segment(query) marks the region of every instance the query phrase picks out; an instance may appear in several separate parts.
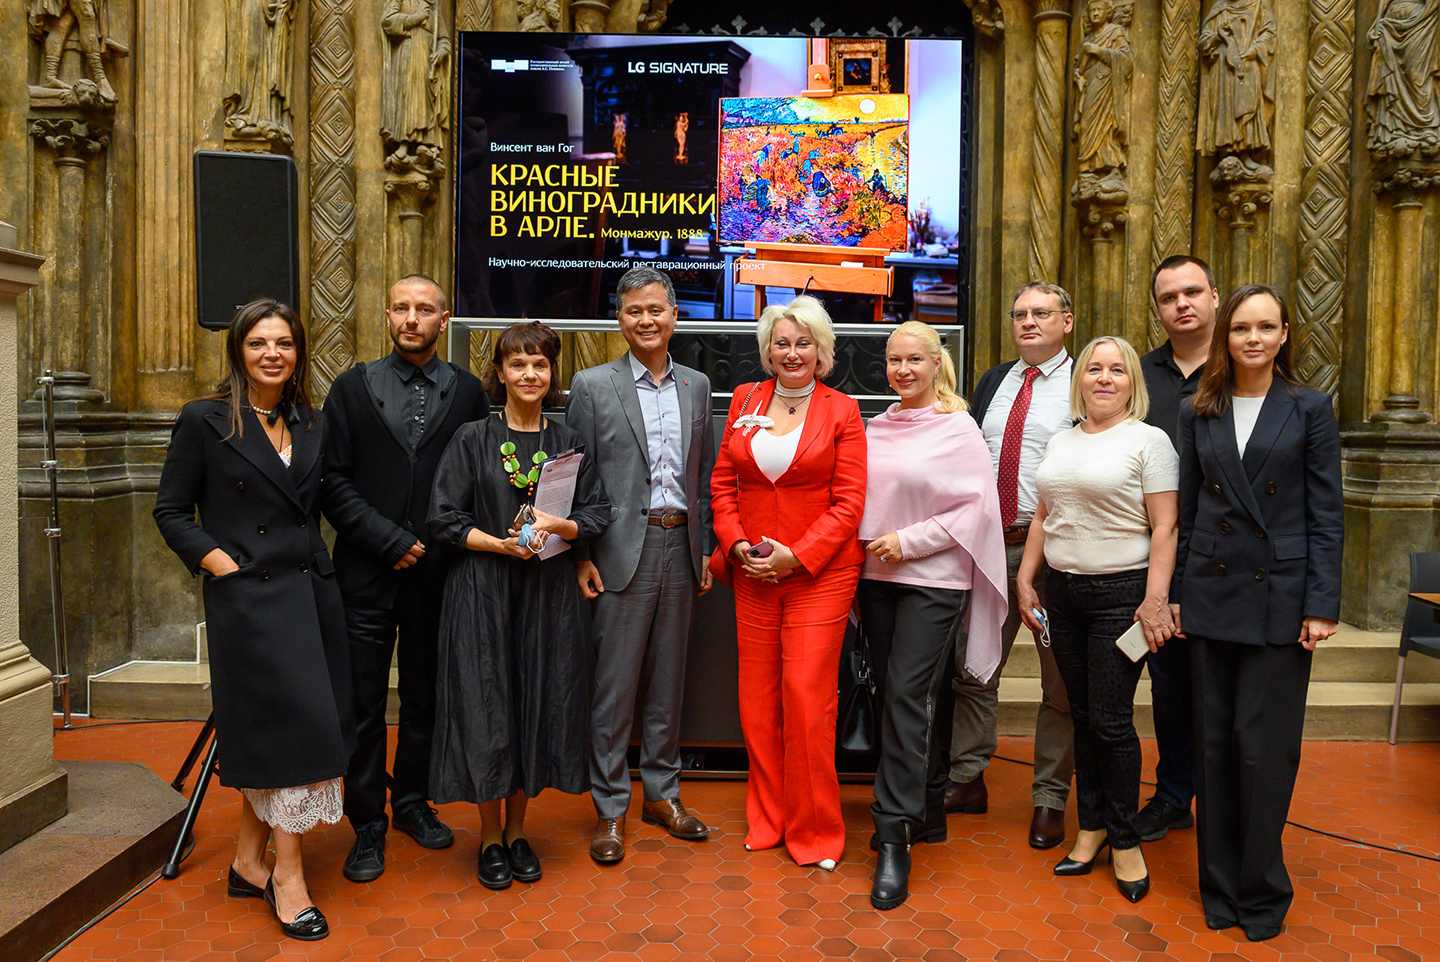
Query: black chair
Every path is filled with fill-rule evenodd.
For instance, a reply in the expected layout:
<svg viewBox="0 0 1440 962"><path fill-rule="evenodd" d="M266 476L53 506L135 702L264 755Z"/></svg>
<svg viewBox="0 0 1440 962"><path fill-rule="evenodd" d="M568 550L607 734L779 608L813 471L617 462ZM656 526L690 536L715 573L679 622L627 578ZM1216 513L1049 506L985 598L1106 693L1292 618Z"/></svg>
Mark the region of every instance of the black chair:
<svg viewBox="0 0 1440 962"><path fill-rule="evenodd" d="M1440 659L1440 607L1412 598L1408 599L1400 640L1394 700L1391 715L1388 740L1391 745L1396 743L1398 722L1405 672L1407 654L1412 650ZM1415 552L1411 554L1409 592L1440 593L1440 552Z"/></svg>

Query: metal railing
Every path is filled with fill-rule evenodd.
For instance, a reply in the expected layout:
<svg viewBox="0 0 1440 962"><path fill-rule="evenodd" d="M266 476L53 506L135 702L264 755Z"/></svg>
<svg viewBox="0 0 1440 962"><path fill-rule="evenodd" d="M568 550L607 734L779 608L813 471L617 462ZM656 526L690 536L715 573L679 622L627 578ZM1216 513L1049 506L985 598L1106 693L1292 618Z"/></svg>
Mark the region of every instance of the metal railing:
<svg viewBox="0 0 1440 962"><path fill-rule="evenodd" d="M468 362L471 333L503 330L518 321L507 318L452 317L447 328L448 356L457 363ZM756 322L752 320L682 319L676 325L676 335L708 335L755 336ZM619 325L614 319L545 319L533 318L525 320L538 320L560 333L620 333ZM838 340L848 337L886 337L897 327L898 323L867 323L837 322L832 325ZM957 372L964 370L965 329L963 325L936 326L944 349L951 355ZM894 400L892 395L853 394L856 401L877 403ZM715 390L714 398L729 398L733 392L726 390Z"/></svg>

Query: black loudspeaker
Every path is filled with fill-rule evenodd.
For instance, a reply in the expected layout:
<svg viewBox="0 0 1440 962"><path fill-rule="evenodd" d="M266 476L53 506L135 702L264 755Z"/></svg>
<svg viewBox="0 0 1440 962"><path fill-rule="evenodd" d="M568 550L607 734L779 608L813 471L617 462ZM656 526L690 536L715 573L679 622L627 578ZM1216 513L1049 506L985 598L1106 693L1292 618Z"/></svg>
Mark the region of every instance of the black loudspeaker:
<svg viewBox="0 0 1440 962"><path fill-rule="evenodd" d="M299 310L298 187L296 167L289 156L201 150L194 153L197 318L202 327L215 330L226 329L238 307L258 298L274 298Z"/></svg>

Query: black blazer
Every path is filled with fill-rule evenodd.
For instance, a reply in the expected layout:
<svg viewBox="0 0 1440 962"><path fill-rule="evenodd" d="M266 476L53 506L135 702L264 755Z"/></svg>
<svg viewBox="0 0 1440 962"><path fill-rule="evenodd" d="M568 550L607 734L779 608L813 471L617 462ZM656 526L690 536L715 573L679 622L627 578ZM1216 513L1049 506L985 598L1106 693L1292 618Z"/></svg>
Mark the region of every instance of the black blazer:
<svg viewBox="0 0 1440 962"><path fill-rule="evenodd" d="M406 571L439 594L451 554L444 546L430 544L426 527L436 467L453 434L464 424L487 417L490 405L479 380L454 364L455 380L439 398L415 452L390 427L369 384L366 365L361 362L339 376L333 384L324 406L327 436L326 475L330 489L324 513L337 532L334 555L341 590L349 606L388 609L395 603L401 579L392 567L418 539L426 543L427 553L421 563Z"/></svg>
<svg viewBox="0 0 1440 962"><path fill-rule="evenodd" d="M222 783L236 787L270 788L295 786L342 775L351 752L349 648L343 608L331 559L321 535L319 502L323 491L323 422L316 411L291 414L292 462L286 468L253 413L246 408L244 436L232 436L228 401L201 400L187 404L176 419L152 513L164 540L193 574L207 553L221 547L241 568L218 579L204 573L202 585Z"/></svg>
<svg viewBox="0 0 1440 962"><path fill-rule="evenodd" d="M1196 416L1191 398L1182 403L1179 426L1180 484L1179 545L1171 597L1181 605L1181 623L1187 635L1252 645L1297 643L1304 616L1338 620L1343 529L1339 433L1328 396L1276 379L1268 392L1242 461L1235 439L1233 408L1218 418Z"/></svg>
<svg viewBox="0 0 1440 962"><path fill-rule="evenodd" d="M977 425L982 426L989 405L1006 375L1019 361L1015 359L995 366L985 372L977 382L970 404L970 413Z"/></svg>

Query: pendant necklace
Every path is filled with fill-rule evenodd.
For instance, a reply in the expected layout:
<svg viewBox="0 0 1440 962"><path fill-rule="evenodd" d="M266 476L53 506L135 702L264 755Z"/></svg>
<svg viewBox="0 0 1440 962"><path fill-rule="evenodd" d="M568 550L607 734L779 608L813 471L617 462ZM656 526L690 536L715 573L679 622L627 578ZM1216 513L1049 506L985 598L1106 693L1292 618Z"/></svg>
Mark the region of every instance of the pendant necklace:
<svg viewBox="0 0 1440 962"><path fill-rule="evenodd" d="M794 415L797 411L813 394L816 388L817 381L813 379L804 387L792 389L784 386L777 379L776 383L775 394L787 408L789 414Z"/></svg>
<svg viewBox="0 0 1440 962"><path fill-rule="evenodd" d="M512 486L518 489L525 490L527 499L532 496L541 473L541 465L549 458L544 448L546 423L542 414L540 447L531 457L532 466L527 470L522 470L516 446L511 437L511 430L504 408L498 415L505 427L506 439L499 446L502 468L506 473Z"/></svg>

